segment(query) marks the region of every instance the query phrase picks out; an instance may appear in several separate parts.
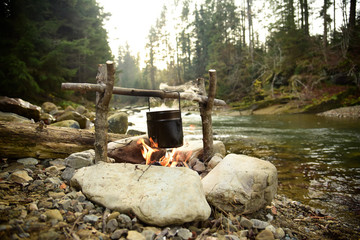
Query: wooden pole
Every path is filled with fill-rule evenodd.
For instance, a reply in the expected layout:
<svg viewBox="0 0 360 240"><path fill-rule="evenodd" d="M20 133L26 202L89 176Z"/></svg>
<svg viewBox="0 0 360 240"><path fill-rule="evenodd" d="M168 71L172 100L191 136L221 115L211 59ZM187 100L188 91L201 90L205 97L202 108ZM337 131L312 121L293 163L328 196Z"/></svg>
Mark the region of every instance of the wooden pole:
<svg viewBox="0 0 360 240"><path fill-rule="evenodd" d="M216 81L217 83L216 74L216 70L211 69L210 71L209 69L209 86L208 101L205 103L199 103L200 111L200 115L202 120L203 142L203 160L204 162L208 162L211 158L213 155L213 141L212 120L212 116L211 118L212 111L214 104L214 99L216 91ZM205 83L199 83L203 85Z"/></svg>
<svg viewBox="0 0 360 240"><path fill-rule="evenodd" d="M104 90L100 92L96 92L96 109L95 132L95 141L94 145L95 149L95 163L101 161L108 162L107 151L107 140L108 124L107 119L109 102L111 100L114 83L115 77L115 72L114 63L111 61L107 61L106 65L100 64L98 70L97 80L97 84L104 87Z"/></svg>
<svg viewBox="0 0 360 240"><path fill-rule="evenodd" d="M138 96L147 97L157 97L162 99L167 98L174 99L178 99L178 92L168 92L161 90L156 90L138 89L130 88L114 87L112 93L120 95ZM85 91L83 92L90 91L103 92L105 88L104 85L84 83L62 83L62 90L68 90ZM198 95L190 93L182 92L180 94L180 98L186 100L190 100L202 103L206 103L209 99L205 96ZM219 106L225 106L226 102L222 100L218 99L214 99L214 105Z"/></svg>

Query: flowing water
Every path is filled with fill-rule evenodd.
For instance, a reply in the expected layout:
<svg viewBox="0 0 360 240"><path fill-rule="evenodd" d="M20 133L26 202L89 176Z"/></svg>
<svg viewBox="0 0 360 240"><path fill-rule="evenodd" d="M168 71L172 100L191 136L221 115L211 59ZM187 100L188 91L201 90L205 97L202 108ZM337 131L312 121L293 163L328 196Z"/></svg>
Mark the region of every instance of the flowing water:
<svg viewBox="0 0 360 240"><path fill-rule="evenodd" d="M248 155L260 158L271 162L278 168L279 186L278 192L292 199L320 209L324 209L333 216L354 223L360 222L360 121L355 119L338 119L299 114L293 115L278 115L226 116L226 114L213 115L213 123L214 139L223 141L228 152ZM183 127L186 140L202 138L201 125L201 120L198 113L192 114L183 114ZM140 119L142 130L146 129L146 120L143 116L137 115Z"/></svg>

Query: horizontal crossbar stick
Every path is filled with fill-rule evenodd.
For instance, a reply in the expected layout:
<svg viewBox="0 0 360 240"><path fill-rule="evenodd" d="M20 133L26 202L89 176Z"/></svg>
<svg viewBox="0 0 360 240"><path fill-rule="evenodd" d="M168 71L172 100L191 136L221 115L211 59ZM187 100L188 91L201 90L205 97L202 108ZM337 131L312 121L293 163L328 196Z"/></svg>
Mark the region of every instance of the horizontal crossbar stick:
<svg viewBox="0 0 360 240"><path fill-rule="evenodd" d="M179 96L177 92L168 92L161 90L155 90L139 89L131 88L113 87L113 94L122 95L134 96L149 97L157 97L162 99L167 98L174 99L178 99ZM62 83L61 89L64 90L88 91L103 92L105 88L104 84L77 83ZM196 101L196 102L207 103L208 97L195 94L183 92L180 92L180 99ZM224 106L226 105L225 101L218 99L214 99L214 105L219 106Z"/></svg>

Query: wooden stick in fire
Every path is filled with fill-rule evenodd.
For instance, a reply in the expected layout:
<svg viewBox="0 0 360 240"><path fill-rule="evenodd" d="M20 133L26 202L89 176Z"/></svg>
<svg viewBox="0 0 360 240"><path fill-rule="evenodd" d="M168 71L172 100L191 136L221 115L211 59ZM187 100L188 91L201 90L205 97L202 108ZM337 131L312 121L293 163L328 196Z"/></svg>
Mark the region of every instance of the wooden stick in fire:
<svg viewBox="0 0 360 240"><path fill-rule="evenodd" d="M96 92L96 109L95 132L95 141L94 145L95 149L95 163L101 161L108 162L107 151L107 140L108 124L107 119L109 102L110 102L112 94L115 77L115 73L114 64L112 61L107 61L105 65L100 64L98 70L97 81L98 85L104 86L104 90L100 92Z"/></svg>

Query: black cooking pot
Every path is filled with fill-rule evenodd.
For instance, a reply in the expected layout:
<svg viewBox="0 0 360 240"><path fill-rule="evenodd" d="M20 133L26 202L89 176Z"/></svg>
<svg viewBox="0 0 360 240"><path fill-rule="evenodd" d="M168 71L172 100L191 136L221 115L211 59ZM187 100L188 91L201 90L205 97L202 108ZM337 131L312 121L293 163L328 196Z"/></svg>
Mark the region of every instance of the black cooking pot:
<svg viewBox="0 0 360 240"><path fill-rule="evenodd" d="M159 148L174 148L179 147L183 145L183 137L182 122L180 104L180 96L179 98L179 110L172 110L158 111L150 112L152 111L147 112L146 117L147 115L147 121L148 137L153 139L153 141L157 143ZM150 104L149 107L150 110Z"/></svg>

